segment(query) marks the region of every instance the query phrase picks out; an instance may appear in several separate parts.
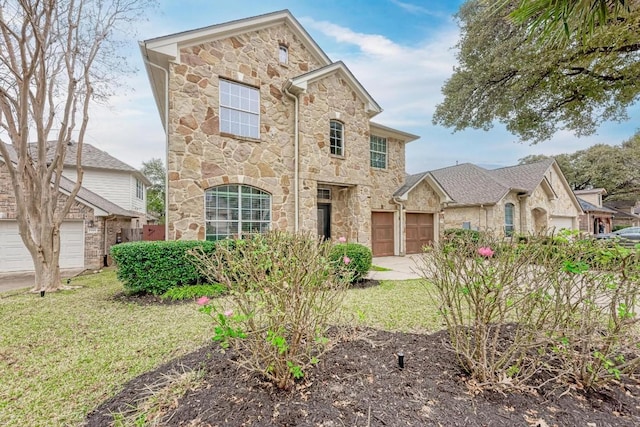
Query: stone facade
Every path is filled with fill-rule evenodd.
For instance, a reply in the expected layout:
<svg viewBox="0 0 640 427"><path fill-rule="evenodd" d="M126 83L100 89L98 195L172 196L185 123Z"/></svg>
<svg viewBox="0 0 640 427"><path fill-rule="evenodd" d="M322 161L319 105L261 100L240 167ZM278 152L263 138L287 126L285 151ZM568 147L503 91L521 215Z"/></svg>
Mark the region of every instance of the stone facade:
<svg viewBox="0 0 640 427"><path fill-rule="evenodd" d="M268 193L271 197L271 228L294 231L295 102L284 90L287 82L301 75L325 66L312 55L307 45L284 23L179 49L179 60L170 64L169 74L168 173L168 239L206 239L205 193L208 189L225 184L244 184ZM318 189L330 189L331 199L322 201L331 204L331 236L371 245L371 210L398 210L391 197L404 179L404 140L387 136L387 169L370 168L370 140L371 128L366 103L343 73L335 71L310 82L303 93L299 94L299 230L315 231L318 227ZM220 133L219 100L219 79L245 84L259 90L260 98L259 139ZM339 120L344 126L344 153L339 156L330 154L329 125L331 120ZM280 62L278 54L280 46L287 46L288 62Z"/></svg>

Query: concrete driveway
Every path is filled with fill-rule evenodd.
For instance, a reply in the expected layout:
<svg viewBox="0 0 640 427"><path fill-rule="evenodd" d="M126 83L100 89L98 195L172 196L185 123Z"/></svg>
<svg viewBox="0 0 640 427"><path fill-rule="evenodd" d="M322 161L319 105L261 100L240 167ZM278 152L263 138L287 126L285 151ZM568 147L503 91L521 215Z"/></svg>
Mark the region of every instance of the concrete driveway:
<svg viewBox="0 0 640 427"><path fill-rule="evenodd" d="M13 273L0 273L0 292L25 288L25 291L34 286L35 276L33 272L17 272ZM66 269L61 271L61 275L64 279L75 276L83 272L83 269Z"/></svg>
<svg viewBox="0 0 640 427"><path fill-rule="evenodd" d="M420 267L422 264L422 254L411 254L413 255L402 256L374 257L372 261L373 265L390 269L390 271L370 271L366 277L370 279L379 280L405 280L422 278L420 271Z"/></svg>

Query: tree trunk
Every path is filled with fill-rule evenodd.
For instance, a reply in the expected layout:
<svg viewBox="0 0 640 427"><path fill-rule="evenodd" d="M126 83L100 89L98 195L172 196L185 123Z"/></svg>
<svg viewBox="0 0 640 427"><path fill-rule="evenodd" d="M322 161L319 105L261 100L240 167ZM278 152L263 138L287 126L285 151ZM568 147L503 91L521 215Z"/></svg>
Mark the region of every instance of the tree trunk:
<svg viewBox="0 0 640 427"><path fill-rule="evenodd" d="M35 282L32 292L37 292L46 291L51 292L59 290L62 286L59 266L60 244L59 228L46 233L42 233L43 238L39 246L36 247L36 252L31 254L34 260L35 274Z"/></svg>

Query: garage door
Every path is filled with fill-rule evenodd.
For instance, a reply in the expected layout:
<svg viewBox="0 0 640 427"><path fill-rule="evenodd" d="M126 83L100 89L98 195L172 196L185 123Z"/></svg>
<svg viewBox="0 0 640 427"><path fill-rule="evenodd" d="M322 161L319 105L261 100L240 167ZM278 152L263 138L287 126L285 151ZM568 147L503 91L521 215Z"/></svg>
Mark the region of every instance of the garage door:
<svg viewBox="0 0 640 427"><path fill-rule="evenodd" d="M425 213L406 213L406 254L412 254L421 253L423 252L422 248L426 245L430 245L433 243L434 235L434 218L433 214Z"/></svg>
<svg viewBox="0 0 640 427"><path fill-rule="evenodd" d="M0 221L0 272L19 271L34 271L33 262L30 254L24 245L18 231L18 226L16 221ZM61 229L61 243L60 268L84 268L84 244L83 221L71 222L62 222Z"/></svg>
<svg viewBox="0 0 640 427"><path fill-rule="evenodd" d="M394 256L394 212L372 212L372 250L373 256Z"/></svg>
<svg viewBox="0 0 640 427"><path fill-rule="evenodd" d="M566 229L570 230L574 229L573 224L573 217L552 216L551 219L550 228L555 227L556 232L562 229Z"/></svg>

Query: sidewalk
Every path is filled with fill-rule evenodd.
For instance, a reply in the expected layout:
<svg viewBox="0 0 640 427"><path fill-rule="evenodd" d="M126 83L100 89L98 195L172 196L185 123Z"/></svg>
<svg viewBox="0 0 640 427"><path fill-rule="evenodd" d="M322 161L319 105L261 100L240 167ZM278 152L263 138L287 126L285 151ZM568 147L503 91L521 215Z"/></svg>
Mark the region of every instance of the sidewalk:
<svg viewBox="0 0 640 427"><path fill-rule="evenodd" d="M0 292L25 288L28 290L34 286L35 276L33 272L16 272L12 273L0 273ZM63 279L75 276L84 271L84 269L65 269L60 271Z"/></svg>
<svg viewBox="0 0 640 427"><path fill-rule="evenodd" d="M373 265L390 269L390 271L370 271L365 278L376 280L400 280L417 279L422 278L420 271L420 266L422 265L421 254L413 254L402 257L393 256L383 257L374 257L372 261Z"/></svg>

